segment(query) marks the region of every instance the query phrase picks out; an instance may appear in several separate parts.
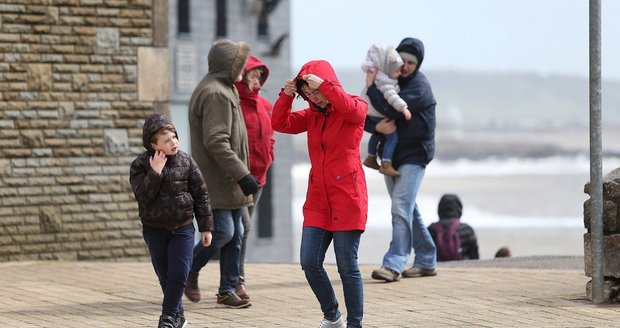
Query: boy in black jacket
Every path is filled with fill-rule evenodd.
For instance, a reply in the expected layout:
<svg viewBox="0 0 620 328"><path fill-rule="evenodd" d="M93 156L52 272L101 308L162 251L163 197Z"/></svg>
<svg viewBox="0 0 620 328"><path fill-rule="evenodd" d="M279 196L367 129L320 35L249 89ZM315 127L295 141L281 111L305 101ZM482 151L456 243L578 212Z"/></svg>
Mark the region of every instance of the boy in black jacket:
<svg viewBox="0 0 620 328"><path fill-rule="evenodd" d="M143 144L147 151L138 156L131 164L130 173L130 183L139 207L139 213L143 227L143 236L149 250L154 268L159 280L164 296L162 306L162 314L159 320L159 328L185 327L187 323L183 313L182 298L191 264L195 230L192 220L195 216L201 236L201 243L206 247L211 243L213 224L213 220L209 197L203 177L197 165L190 155L179 150L178 135L170 120L165 115L153 114L146 119L143 129Z"/></svg>

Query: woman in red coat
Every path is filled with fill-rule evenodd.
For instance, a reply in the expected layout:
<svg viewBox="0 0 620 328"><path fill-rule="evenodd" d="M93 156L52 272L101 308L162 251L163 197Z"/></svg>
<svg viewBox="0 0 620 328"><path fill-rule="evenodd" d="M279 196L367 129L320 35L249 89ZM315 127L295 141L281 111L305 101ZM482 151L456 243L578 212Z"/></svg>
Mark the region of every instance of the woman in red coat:
<svg viewBox="0 0 620 328"><path fill-rule="evenodd" d="M359 151L368 104L359 97L347 94L343 89L331 65L325 61L319 60L306 63L295 78L287 81L274 106L272 124L275 131L292 134L307 132L309 157L312 165L309 176L306 199L303 209L304 219L300 255L300 261L307 280L319 302L324 316L321 327L351 327L360 327L363 315L363 284L357 261L357 254L361 235L365 228L367 217L367 189ZM347 313L347 323L341 315L333 288L323 266L326 251L333 240L339 275L342 281ZM303 110L291 112L292 104L296 92L308 102L309 107Z"/></svg>
<svg viewBox="0 0 620 328"><path fill-rule="evenodd" d="M272 104L258 93L270 74L268 67L257 58L250 55L244 69L243 80L235 83L238 93L248 136L250 171L252 175L258 182L259 187L256 193L252 194L254 204L242 210L242 221L244 229L241 246L240 263L240 277L236 287L236 294L243 299L250 299L245 286L245 277L244 266L247 241L249 234L253 212L259 201L263 187L266 183L267 172L274 158L274 132L271 126L271 118Z"/></svg>

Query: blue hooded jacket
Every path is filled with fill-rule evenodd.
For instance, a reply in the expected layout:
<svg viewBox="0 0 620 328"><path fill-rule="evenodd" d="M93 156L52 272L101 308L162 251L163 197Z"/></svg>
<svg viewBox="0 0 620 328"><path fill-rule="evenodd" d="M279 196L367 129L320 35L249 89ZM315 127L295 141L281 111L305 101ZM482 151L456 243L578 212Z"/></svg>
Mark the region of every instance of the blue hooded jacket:
<svg viewBox="0 0 620 328"><path fill-rule="evenodd" d="M398 143L392 159L393 166L397 169L400 165L407 164L420 165L424 167L434 158L435 144L434 140L436 123L435 112L436 101L432 92L431 86L424 74L419 70L424 58L424 46L421 40L413 38L406 38L401 41L396 51L411 53L418 57L418 64L415 72L408 76L399 78L400 91L399 96L405 100L412 115L412 119L408 121L404 119L403 114L392 108L374 84L367 89L367 95L375 109L387 117L395 119L398 133ZM370 123L367 116L365 130L374 134L374 125Z"/></svg>

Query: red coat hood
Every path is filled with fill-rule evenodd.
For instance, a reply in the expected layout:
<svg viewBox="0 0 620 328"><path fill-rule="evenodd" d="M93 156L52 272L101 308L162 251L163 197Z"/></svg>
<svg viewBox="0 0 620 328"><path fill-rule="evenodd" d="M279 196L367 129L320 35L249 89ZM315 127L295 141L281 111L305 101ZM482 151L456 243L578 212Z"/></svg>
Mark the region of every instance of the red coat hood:
<svg viewBox="0 0 620 328"><path fill-rule="evenodd" d="M269 70L267 66L256 57L250 55L248 58L247 63L243 71L244 78L249 71L253 69L259 68L264 72L261 74L260 81L261 87L263 86L267 79L269 75ZM253 91L249 90L246 83L244 81L234 82L239 93L240 99L249 98L255 98L258 94L258 90Z"/></svg>
<svg viewBox="0 0 620 328"><path fill-rule="evenodd" d="M341 85L333 68L330 63L324 60L313 60L303 65L299 72L295 78L295 83L302 79L304 75L311 74L317 75L322 78L325 82L329 83L338 88L342 89L342 85ZM310 105L313 110L317 110L315 104L310 101L301 90L297 90L298 94L302 96ZM332 109L328 109L329 112Z"/></svg>

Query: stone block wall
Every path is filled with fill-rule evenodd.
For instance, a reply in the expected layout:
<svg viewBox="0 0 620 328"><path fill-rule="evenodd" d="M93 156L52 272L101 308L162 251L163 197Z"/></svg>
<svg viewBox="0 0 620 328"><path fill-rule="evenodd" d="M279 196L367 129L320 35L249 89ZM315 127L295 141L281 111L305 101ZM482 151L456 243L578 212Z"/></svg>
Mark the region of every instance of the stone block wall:
<svg viewBox="0 0 620 328"><path fill-rule="evenodd" d="M620 259L617 254L620 254L620 213L618 209L620 208L620 168L617 168L606 175L603 179L603 265L604 287L605 302L619 302L620 286ZM584 203L584 225L588 231L584 236L584 249L585 273L587 277L592 277L592 248L590 228L591 222L591 198ZM586 290L588 298L592 301L592 281L587 283ZM584 190L587 194L591 194L590 184L586 183Z"/></svg>
<svg viewBox="0 0 620 328"><path fill-rule="evenodd" d="M128 183L129 164L143 150L141 136L143 119L152 112L167 113L169 105L167 31L167 0L6 0L0 6L0 261L27 260L102 260L147 259L148 253L142 238L136 203Z"/></svg>

